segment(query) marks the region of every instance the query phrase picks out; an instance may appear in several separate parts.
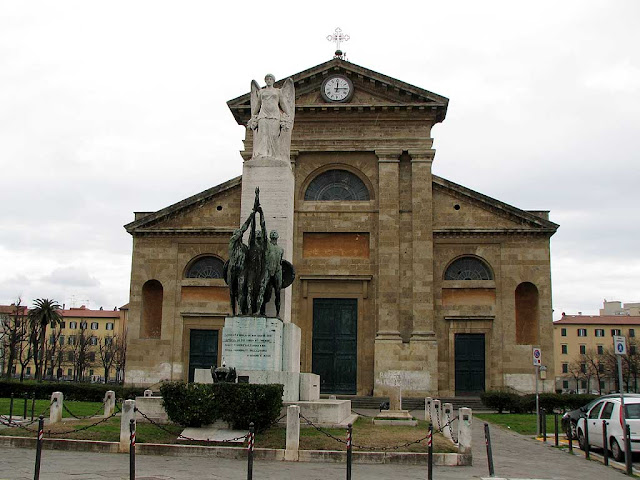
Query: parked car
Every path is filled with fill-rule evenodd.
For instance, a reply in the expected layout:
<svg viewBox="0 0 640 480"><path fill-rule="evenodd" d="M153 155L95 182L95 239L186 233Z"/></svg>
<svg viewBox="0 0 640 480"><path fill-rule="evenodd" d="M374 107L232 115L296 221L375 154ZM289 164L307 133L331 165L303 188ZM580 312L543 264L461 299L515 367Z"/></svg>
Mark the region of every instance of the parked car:
<svg viewBox="0 0 640 480"><path fill-rule="evenodd" d="M569 431L573 439L577 439L576 428L579 418L584 415L598 402L601 400L611 398L619 398L619 394L609 394L598 397L580 408L566 412L561 419L562 430L565 432ZM625 398L640 398L640 394L625 394Z"/></svg>
<svg viewBox="0 0 640 480"><path fill-rule="evenodd" d="M585 449L586 445L587 431L589 446L601 448L610 450L614 460L622 461L625 455L624 430L620 397L600 399L586 412L586 416L581 417L577 424L577 434L580 448ZM630 428L632 452L640 452L640 397L625 397L625 419ZM607 423L607 440L603 439L603 421Z"/></svg>

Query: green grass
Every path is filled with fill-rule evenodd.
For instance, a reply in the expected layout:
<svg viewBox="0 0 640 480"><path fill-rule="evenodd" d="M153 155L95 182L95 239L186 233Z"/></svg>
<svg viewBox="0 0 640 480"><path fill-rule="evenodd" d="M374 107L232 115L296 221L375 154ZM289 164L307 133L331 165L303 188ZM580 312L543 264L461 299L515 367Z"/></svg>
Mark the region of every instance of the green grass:
<svg viewBox="0 0 640 480"><path fill-rule="evenodd" d="M99 415L105 413L101 402L64 401L64 404L73 414L79 417L93 415L98 411ZM49 417L50 400L35 400L34 416L36 417L42 414L46 417ZM24 412L24 397L15 397L13 405L13 416L22 416ZM8 416L10 412L10 398L0 398L0 415L4 415ZM30 397L27 402L27 415L30 419L32 407L32 400ZM63 418L74 418L67 411L63 409Z"/></svg>
<svg viewBox="0 0 640 480"><path fill-rule="evenodd" d="M477 418L524 435L536 435L536 414L510 414L484 413L475 415ZM547 436L554 435L554 415L546 415ZM558 421L561 436L563 434L561 424L560 417Z"/></svg>

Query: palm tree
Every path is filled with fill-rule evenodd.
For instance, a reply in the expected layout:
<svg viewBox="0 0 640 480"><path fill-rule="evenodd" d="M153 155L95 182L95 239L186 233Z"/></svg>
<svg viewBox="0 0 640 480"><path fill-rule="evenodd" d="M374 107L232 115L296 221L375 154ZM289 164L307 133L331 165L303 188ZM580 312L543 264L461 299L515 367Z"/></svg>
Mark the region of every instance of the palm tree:
<svg viewBox="0 0 640 480"><path fill-rule="evenodd" d="M31 327L33 331L39 329L40 338L39 339L39 347L34 356L37 366L36 377L38 381L42 381L43 375L42 371L44 363L44 347L46 336L46 329L49 324L54 328L61 323L62 318L59 312L60 306L57 301L48 299L36 299L34 302L34 308L30 310L28 315L31 323Z"/></svg>

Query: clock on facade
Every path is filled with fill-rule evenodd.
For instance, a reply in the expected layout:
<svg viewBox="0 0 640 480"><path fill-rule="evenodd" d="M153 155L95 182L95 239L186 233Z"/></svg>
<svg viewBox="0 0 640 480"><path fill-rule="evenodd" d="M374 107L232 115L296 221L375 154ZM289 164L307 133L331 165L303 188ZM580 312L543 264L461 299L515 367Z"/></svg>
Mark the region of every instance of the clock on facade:
<svg viewBox="0 0 640 480"><path fill-rule="evenodd" d="M354 92L353 84L350 79L342 75L331 75L323 81L321 88L321 93L324 99L329 102L346 102L350 100Z"/></svg>

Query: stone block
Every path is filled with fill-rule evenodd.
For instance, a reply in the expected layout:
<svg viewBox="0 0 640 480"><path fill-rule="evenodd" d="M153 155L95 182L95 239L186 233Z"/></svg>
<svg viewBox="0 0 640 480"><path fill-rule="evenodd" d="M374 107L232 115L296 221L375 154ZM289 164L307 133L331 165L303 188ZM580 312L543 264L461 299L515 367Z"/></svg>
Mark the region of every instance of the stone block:
<svg viewBox="0 0 640 480"><path fill-rule="evenodd" d="M315 374L309 373L300 373L300 401L314 401L319 400L320 396L320 376ZM335 396L332 397L335 399Z"/></svg>
<svg viewBox="0 0 640 480"><path fill-rule="evenodd" d="M116 400L116 396L114 391L110 390L105 393L104 402L104 418L111 416L115 410Z"/></svg>
<svg viewBox="0 0 640 480"><path fill-rule="evenodd" d="M285 460L290 461L298 461L300 426L300 407L297 405L291 405L287 407L287 418L286 439Z"/></svg>
<svg viewBox="0 0 640 480"><path fill-rule="evenodd" d="M458 411L458 452L459 454L470 455L472 454L472 410L469 408L460 408Z"/></svg>
<svg viewBox="0 0 640 480"><path fill-rule="evenodd" d="M162 396L145 396L141 397L137 396L135 400L135 405L138 410L136 417L137 420L143 420L144 418L140 412L144 413L148 417L154 421L162 423L166 423L169 421L168 416L162 404Z"/></svg>
<svg viewBox="0 0 640 480"><path fill-rule="evenodd" d="M194 383L208 384L212 384L213 380L210 369L203 369L195 368L194 371Z"/></svg>
<svg viewBox="0 0 640 480"><path fill-rule="evenodd" d="M235 367L237 371L243 370L262 371L282 371L283 332L284 328L281 320L274 318L246 316L226 317L222 337L222 358L228 367Z"/></svg>
<svg viewBox="0 0 640 480"><path fill-rule="evenodd" d="M121 415L121 426L119 446L118 451L122 453L130 451L130 425L132 419L135 426L135 420L136 414L135 409L136 405L136 401L132 400L124 400Z"/></svg>
<svg viewBox="0 0 640 480"><path fill-rule="evenodd" d="M268 371L258 370L237 370L238 377L245 376L249 378L249 383L254 384L281 384L284 386L283 401L288 402L294 402L299 399L300 391L300 374L295 372Z"/></svg>
<svg viewBox="0 0 640 480"><path fill-rule="evenodd" d="M300 401L298 402L285 402L284 410L283 414L286 413L286 407L293 404L300 406L300 414L302 418L303 424L306 424L305 418L313 423L317 425L332 426L346 426L349 421L353 421L351 413L351 400L340 400L320 399L322 400L311 402Z"/></svg>
<svg viewBox="0 0 640 480"><path fill-rule="evenodd" d="M283 326L282 362L282 370L292 372L300 372L300 358L301 336L301 328L292 323L284 323Z"/></svg>
<svg viewBox="0 0 640 480"><path fill-rule="evenodd" d="M64 396L62 392L54 392L51 396L51 400L49 420L49 424L58 423L62 421L62 416Z"/></svg>

